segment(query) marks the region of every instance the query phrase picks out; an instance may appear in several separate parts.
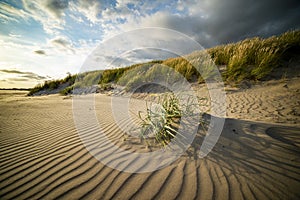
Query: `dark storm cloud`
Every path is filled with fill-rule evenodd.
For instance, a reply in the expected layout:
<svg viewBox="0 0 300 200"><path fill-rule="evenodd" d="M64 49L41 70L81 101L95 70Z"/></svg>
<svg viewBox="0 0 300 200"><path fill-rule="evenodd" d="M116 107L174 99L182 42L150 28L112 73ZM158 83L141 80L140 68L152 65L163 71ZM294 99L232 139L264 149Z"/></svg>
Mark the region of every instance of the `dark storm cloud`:
<svg viewBox="0 0 300 200"><path fill-rule="evenodd" d="M282 33L291 30L300 28L300 0L212 0L208 1L189 2L186 6L191 8L189 15L157 15L153 20L152 24L159 23L161 26L177 30L186 34L192 37L205 47L215 46L214 45L237 41L249 37L258 36L267 37L273 35Z"/></svg>
<svg viewBox="0 0 300 200"><path fill-rule="evenodd" d="M251 0L228 0L226 1L219 1L220 4L212 4L208 19L205 25L208 35L212 35L217 41L219 43L225 43L234 41L257 35L268 36L286 31L292 28L299 28L300 26L299 20L300 16L300 1L296 0Z"/></svg>
<svg viewBox="0 0 300 200"><path fill-rule="evenodd" d="M30 79L39 80L43 80L49 78L47 77L41 76L32 72L24 72L16 70L8 70L2 69L4 70L0 70L0 72L5 73L12 74L21 75L18 77L20 77L27 80Z"/></svg>

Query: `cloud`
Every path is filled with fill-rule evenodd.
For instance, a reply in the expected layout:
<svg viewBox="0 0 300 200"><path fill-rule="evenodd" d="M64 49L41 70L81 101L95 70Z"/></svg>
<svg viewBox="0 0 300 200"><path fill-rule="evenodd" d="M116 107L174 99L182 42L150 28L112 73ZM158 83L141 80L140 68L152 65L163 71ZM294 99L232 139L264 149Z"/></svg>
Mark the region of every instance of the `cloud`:
<svg viewBox="0 0 300 200"><path fill-rule="evenodd" d="M68 1L64 0L46 0L42 1L38 0L22 0L23 5L24 9L29 15L32 19L41 23L45 32L52 35L59 34L60 30L64 30L65 25L65 21L63 17L65 11L68 7Z"/></svg>
<svg viewBox="0 0 300 200"><path fill-rule="evenodd" d="M7 21L12 21L19 22L19 19L28 19L29 15L27 12L22 9L18 9L6 3L2 2L0 2L0 16L2 20Z"/></svg>
<svg viewBox="0 0 300 200"><path fill-rule="evenodd" d="M74 2L76 1L70 2L71 11L72 10L82 14L85 18L94 24L100 22L100 16L102 9L100 2L96 0L79 0L76 2Z"/></svg>
<svg viewBox="0 0 300 200"><path fill-rule="evenodd" d="M9 4L9 3L0 2L0 22L3 22L7 24L10 22L24 23L24 22L31 25L33 20L37 22L41 23L45 32L52 35L58 34L62 30L64 29L66 24L65 19L65 13L69 7L69 0L22 0L22 2L18 2Z"/></svg>
<svg viewBox="0 0 300 200"><path fill-rule="evenodd" d="M176 57L178 56L176 53L170 52L164 49L149 48L146 48L142 49L136 49L125 54L122 56L125 58L133 63L146 62L153 60L163 60L172 57Z"/></svg>
<svg viewBox="0 0 300 200"><path fill-rule="evenodd" d="M16 34L10 33L9 36L13 38L20 38L22 36L20 34Z"/></svg>
<svg viewBox="0 0 300 200"><path fill-rule="evenodd" d="M71 43L65 38L62 37L58 37L53 39L50 41L51 43L57 46L66 47L70 47Z"/></svg>
<svg viewBox="0 0 300 200"><path fill-rule="evenodd" d="M0 18L5 21L11 20L17 21L31 18L41 23L46 33L53 35L63 35L64 30L70 28L70 22L66 23L67 20L75 21L81 24L88 24L101 32L100 38L106 38L117 33L135 28L148 27L163 27L177 30L188 35L199 42L206 47L224 43L232 42L254 36L268 36L281 33L290 29L300 28L299 17L300 19L300 2L297 0L254 0L250 1L246 0L207 0L199 1L195 0L177 1L170 0L154 1L145 1L123 0L110 1L88 0L78 0L74 1L66 0L22 0L23 6L22 10L6 3L0 3Z"/></svg>
<svg viewBox="0 0 300 200"><path fill-rule="evenodd" d="M69 4L69 0L47 0L43 3L45 3L45 6L48 11L57 18L60 18L63 14L65 9L67 9Z"/></svg>
<svg viewBox="0 0 300 200"><path fill-rule="evenodd" d="M46 55L46 52L43 50L37 50L33 52L40 55Z"/></svg>
<svg viewBox="0 0 300 200"><path fill-rule="evenodd" d="M44 80L49 78L47 77L38 75L34 73L30 73L26 75L22 75L22 77L29 79L40 80Z"/></svg>
<svg viewBox="0 0 300 200"><path fill-rule="evenodd" d="M254 0L250 1L244 0L230 0L226 1L211 0L203 4L199 3L197 4L203 8L203 15L208 17L202 19L202 27L196 26L195 32L205 32L215 40L217 44L231 42L258 35L263 36L268 36L286 31L290 28L300 28L300 23L295 21L295 20L300 18L300 2L296 0L289 0L285 1L277 0ZM197 13L196 6L190 6L191 13ZM197 14L192 15L193 19ZM292 20L295 23L290 23Z"/></svg>
<svg viewBox="0 0 300 200"><path fill-rule="evenodd" d="M61 36L59 37L57 37L50 40L50 44L52 44L52 46L56 47L60 50L64 51L67 50L73 53L75 53L75 48L74 50L72 42L67 38L62 36Z"/></svg>
<svg viewBox="0 0 300 200"><path fill-rule="evenodd" d="M28 81L28 79L26 78L8 78L8 81L17 82L21 82Z"/></svg>
<svg viewBox="0 0 300 200"><path fill-rule="evenodd" d="M3 69L1 70L0 71L0 72L10 74L19 75L21 76L15 78L22 78L24 79L25 77L27 81L29 79L40 80L44 80L49 78L50 77L41 76L35 73L31 72L25 72L17 70L9 70Z"/></svg>
<svg viewBox="0 0 300 200"><path fill-rule="evenodd" d="M43 25L44 30L48 33L55 33L55 29L62 29L65 22L62 18L64 12L68 7L68 0L46 0L42 1L36 0L22 0L22 4L23 8L15 7L6 3L0 2L0 18L3 22L7 23L10 21L21 23L21 19L28 23L32 19L39 22Z"/></svg>
<svg viewBox="0 0 300 200"><path fill-rule="evenodd" d="M4 70L0 70L0 72L12 74L26 74L31 72L24 72L16 70L8 70L2 69Z"/></svg>

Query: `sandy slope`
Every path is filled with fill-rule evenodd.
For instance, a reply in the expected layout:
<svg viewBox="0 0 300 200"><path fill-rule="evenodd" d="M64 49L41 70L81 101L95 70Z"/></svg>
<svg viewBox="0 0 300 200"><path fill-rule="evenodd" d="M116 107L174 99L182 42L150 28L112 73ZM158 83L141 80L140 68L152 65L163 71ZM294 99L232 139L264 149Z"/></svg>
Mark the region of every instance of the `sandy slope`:
<svg viewBox="0 0 300 200"><path fill-rule="evenodd" d="M228 103L227 115L232 118L246 119L259 121L270 122L282 123L295 124L300 124L300 81L298 77L293 79L281 80L264 82L249 89L239 91L227 94Z"/></svg>
<svg viewBox="0 0 300 200"><path fill-rule="evenodd" d="M197 157L204 133L200 130L189 150L176 161L167 167L150 173L135 174L118 171L104 165L90 154L82 143L74 125L72 110L72 99L56 95L29 98L23 97L24 93L13 93L1 90L0 104L0 199L76 199L80 198L89 199L239 199L300 199L300 131L298 110L299 106L299 80L287 82L287 88L282 82L272 83L243 91L233 92L228 93L228 115L233 119L226 119L224 129L217 144L211 153L203 159ZM96 101L96 106L89 108L88 112L96 110L98 120L106 134L114 143L122 148L136 152L144 152L151 151L137 140L128 136L124 137L122 132L115 123L110 109L111 97L97 94ZM100 155L105 155L108 160L123 160L104 144L97 144ZM82 124L84 133L87 137L94 138L96 143L100 141L97 128ZM131 109L134 111L145 108L141 101L133 101ZM139 163L131 162L124 165L126 169ZM131 121L124 119L121 123L126 126Z"/></svg>

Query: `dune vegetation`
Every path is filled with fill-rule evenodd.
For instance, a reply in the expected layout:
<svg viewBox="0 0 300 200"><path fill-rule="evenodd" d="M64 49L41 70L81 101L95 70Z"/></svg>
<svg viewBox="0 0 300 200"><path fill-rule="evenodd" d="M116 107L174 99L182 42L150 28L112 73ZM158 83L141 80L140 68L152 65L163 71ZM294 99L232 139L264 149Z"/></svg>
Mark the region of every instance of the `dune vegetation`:
<svg viewBox="0 0 300 200"><path fill-rule="evenodd" d="M53 90L61 88L63 88L63 89L59 91L63 91L66 87L72 87L72 86L75 82L77 75L71 75L69 72L68 76L63 79L58 80L46 81L42 84L39 84L37 85L29 91L28 96L31 96L37 93L38 92L45 90Z"/></svg>
<svg viewBox="0 0 300 200"><path fill-rule="evenodd" d="M138 134L141 140L146 142L147 146L154 145L149 143L152 140L149 138L154 138L155 142L163 147L165 147L170 143L172 139L179 136L186 139L186 136L179 130L181 118L188 118L189 124L199 123L202 129L207 122L202 118L198 118L198 116L204 113L197 113L199 106L207 106L207 103L200 103L201 99L196 98L189 94L179 93L181 94L174 94L166 93L159 97L155 103L151 102L147 103L147 108L145 114L141 111L138 112L138 116L140 120L140 126L134 131L138 131ZM185 129L188 125L185 121L181 128L185 127Z"/></svg>
<svg viewBox="0 0 300 200"><path fill-rule="evenodd" d="M279 36L274 36L266 39L262 39L257 37L249 39L244 40L237 43L223 45L208 49L208 53L210 54L216 65L226 65L227 69L223 76L226 81L231 81L238 82L244 80L244 79L259 80L264 78L268 75L275 69L279 67L283 67L286 61L289 61L285 59L290 59L291 55L292 54L300 51L300 31L291 31L283 34Z"/></svg>
<svg viewBox="0 0 300 200"><path fill-rule="evenodd" d="M182 57L170 58L163 61L153 61L146 63L136 64L128 67L88 72L76 75L68 75L65 79L48 81L31 89L28 95L33 95L42 90L51 90L61 88L60 93L65 95L71 93L74 88L87 87L94 85L98 85L106 88L108 84L117 84L123 86L128 90L132 90L138 85L143 82L161 78L168 78L168 81L175 83L178 79L175 77L159 77L163 74L168 74L168 68L159 66L167 66L177 71L188 81L201 83L208 78L214 76L213 66L225 66L226 70L222 71L222 77L224 82L228 84L237 84L244 80L251 80L253 81L266 80L272 72L279 68L286 68L287 64L293 56L299 54L300 50L300 30L290 31L278 36L273 36L269 38L265 39L257 37L248 39L235 43L221 45L201 51L191 53L184 58ZM203 55L209 55L211 62L199 63L197 67L195 64ZM143 76L139 75L143 72Z"/></svg>

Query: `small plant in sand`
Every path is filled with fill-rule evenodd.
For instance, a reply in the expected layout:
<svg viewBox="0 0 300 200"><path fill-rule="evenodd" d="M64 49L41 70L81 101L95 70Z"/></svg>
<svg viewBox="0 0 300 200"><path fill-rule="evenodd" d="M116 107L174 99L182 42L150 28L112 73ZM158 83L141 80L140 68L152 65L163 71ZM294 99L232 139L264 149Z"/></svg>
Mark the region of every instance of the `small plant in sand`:
<svg viewBox="0 0 300 200"><path fill-rule="evenodd" d="M184 116L195 116L198 108L199 104L197 99L190 96L183 98L183 95L165 94L158 99L157 103L147 103L147 113L139 112L138 115L140 122L139 135L142 141L143 139L149 146L148 139L154 138L156 142L164 147L168 145L171 140L179 135L184 138L184 136L178 131L180 124L181 118Z"/></svg>

